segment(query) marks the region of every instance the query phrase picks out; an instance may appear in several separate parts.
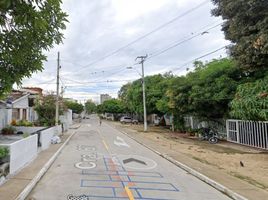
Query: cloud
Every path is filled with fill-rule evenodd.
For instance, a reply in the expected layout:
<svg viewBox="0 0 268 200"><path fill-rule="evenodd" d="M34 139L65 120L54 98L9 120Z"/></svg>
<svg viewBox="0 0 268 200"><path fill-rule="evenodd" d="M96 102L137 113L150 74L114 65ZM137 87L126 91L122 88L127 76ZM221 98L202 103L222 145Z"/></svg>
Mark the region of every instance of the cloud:
<svg viewBox="0 0 268 200"><path fill-rule="evenodd" d="M140 65L133 65L137 56L148 54L150 56L159 52L202 31L219 24L223 20L211 16L210 11L213 7L210 2L191 12L170 24L126 47L126 45L148 33L163 24L204 2L200 0L137 0L133 1L127 0L82 0L78 1L64 0L62 7L69 15L69 23L64 33L65 35L64 44L55 46L52 50L46 53L48 57L48 61L44 63L44 71L33 75L31 79L26 79L22 82L27 86L39 86L47 90L55 90L57 58L57 52L60 51L61 55L61 86L66 87L64 95L82 100L85 98L92 98L98 100L99 93L107 93L115 97L121 86L131 80L140 78L140 75L135 71L140 71ZM193 39L179 45L157 56L153 57L145 62L145 74L150 75L175 70L176 74L186 74L186 67L179 69L182 65L194 59L229 43L225 40L220 25L208 31L208 34L201 35ZM202 59L204 61L226 55L225 51L220 51ZM136 70L127 70L127 66L133 66ZM115 53L115 51L125 46L122 50ZM191 67L191 63L187 66Z"/></svg>

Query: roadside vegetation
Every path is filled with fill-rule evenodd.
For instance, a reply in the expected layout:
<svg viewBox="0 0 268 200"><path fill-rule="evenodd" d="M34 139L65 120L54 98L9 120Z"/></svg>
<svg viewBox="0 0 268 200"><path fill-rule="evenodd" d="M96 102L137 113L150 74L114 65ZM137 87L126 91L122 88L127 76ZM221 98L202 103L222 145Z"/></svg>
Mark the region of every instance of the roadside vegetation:
<svg viewBox="0 0 268 200"><path fill-rule="evenodd" d="M216 7L211 11L214 16L220 16L225 20L222 28L227 39L231 41L231 45L228 47L229 55L227 58L217 59L207 62L196 61L193 68L185 75L181 76L177 76L170 72L163 75L159 74L145 77L146 87L146 97L147 115L156 114L160 115L168 114L174 116L174 123L176 130L183 130L183 117L188 115L198 117L199 119L210 120L232 118L248 120L258 120L263 121L268 120L268 36L268 2L255 0L245 3L244 1L212 0ZM114 100L105 102L105 105L99 106L99 112L105 112L112 113L122 111L122 113L137 114L142 116L143 112L142 95L142 85L141 78L133 82L129 83L122 86L119 92L119 99L115 104Z"/></svg>

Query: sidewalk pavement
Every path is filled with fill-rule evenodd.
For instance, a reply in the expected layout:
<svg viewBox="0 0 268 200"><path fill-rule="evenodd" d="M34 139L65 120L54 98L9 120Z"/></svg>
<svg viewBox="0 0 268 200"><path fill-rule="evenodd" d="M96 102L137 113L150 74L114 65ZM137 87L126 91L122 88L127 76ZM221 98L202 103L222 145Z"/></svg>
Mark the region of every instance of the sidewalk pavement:
<svg viewBox="0 0 268 200"><path fill-rule="evenodd" d="M205 164L193 159L186 155L177 151L171 149L167 146L162 146L159 142L156 142L144 137L136 131L128 128L124 128L117 126L113 123L107 123L115 127L125 134L129 136L136 141L141 144L154 151L159 153L162 157L169 158L185 165L198 172L217 182L236 193L241 195L246 198L250 200L268 200L268 192L244 181L221 171L212 166L209 166ZM167 160L172 162L170 159Z"/></svg>
<svg viewBox="0 0 268 200"><path fill-rule="evenodd" d="M62 142L59 144L55 144L51 145L48 149L41 152L40 152L34 160L24 168L16 174L8 179L1 187L0 185L0 199L7 200L15 200L20 194L31 182L38 174L51 157L59 150L64 143L71 135L75 130L71 130L69 131L64 133L61 137ZM73 127L80 127L77 125L73 125Z"/></svg>

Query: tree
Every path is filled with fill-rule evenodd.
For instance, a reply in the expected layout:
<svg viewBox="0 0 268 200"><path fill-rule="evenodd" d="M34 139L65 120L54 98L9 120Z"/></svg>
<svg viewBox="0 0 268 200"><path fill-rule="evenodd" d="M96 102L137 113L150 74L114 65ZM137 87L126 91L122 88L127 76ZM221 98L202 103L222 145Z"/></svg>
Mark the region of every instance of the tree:
<svg viewBox="0 0 268 200"><path fill-rule="evenodd" d="M241 71L237 68L233 60L229 59L223 59L219 60L214 60L207 64L202 68L197 68L195 72L188 74L187 78L192 84L192 86L189 95L190 110L193 114L202 118L210 119L210 120L222 118L226 118L229 114L229 104L234 97L237 87L242 79L241 75Z"/></svg>
<svg viewBox="0 0 268 200"><path fill-rule="evenodd" d="M99 108L100 113L114 113L112 114L124 113L124 110L125 112L124 106L121 100L115 99L111 99L104 101L103 104L100 105Z"/></svg>
<svg viewBox="0 0 268 200"><path fill-rule="evenodd" d="M167 91L161 100L157 104L158 109L167 110L168 107L168 113L173 113L174 117L175 127L179 129L183 129L183 123L184 125L183 117L187 115L193 115L203 119L214 120L218 118L223 118L228 116L229 110L229 102L233 99L237 87L240 83L242 79L241 72L236 66L233 60L229 59L223 59L219 60L214 60L206 64L198 62L195 63L195 70L189 73L185 76L173 77L167 87Z"/></svg>
<svg viewBox="0 0 268 200"><path fill-rule="evenodd" d="M168 73L169 74L162 75L158 74L158 75L149 76L145 77L146 89L146 102L147 114L163 114L157 107L157 103L162 97L165 92L167 87L167 83L166 80L170 78L172 75ZM126 106L128 111L132 113L142 114L143 112L143 103L142 84L141 79L139 79L135 81L122 86L119 92L119 98L123 101Z"/></svg>
<svg viewBox="0 0 268 200"><path fill-rule="evenodd" d="M83 105L76 102L69 101L65 101L64 103L68 109L71 109L73 113L79 114L84 110L84 106Z"/></svg>
<svg viewBox="0 0 268 200"><path fill-rule="evenodd" d="M0 1L0 82L0 96L11 89L14 83L20 84L24 77L30 77L33 72L40 71L43 69L42 62L47 59L43 52L52 48L54 44L59 44L63 38L62 30L66 28L65 26L67 14L60 9L61 0L42 0L28 1L24 0L18 1L10 0Z"/></svg>
<svg viewBox="0 0 268 200"><path fill-rule="evenodd" d="M56 107L55 106L56 100L56 96L52 94L50 95L44 96L40 99L38 99L36 103L34 108L38 115L38 122L41 124L39 125L48 126L54 126L55 124ZM61 115L65 109L64 104L63 106L62 101L60 101L59 112Z"/></svg>
<svg viewBox="0 0 268 200"><path fill-rule="evenodd" d="M92 113L97 111L97 107L95 103L90 100L88 100L85 104L85 108L87 113Z"/></svg>
<svg viewBox="0 0 268 200"><path fill-rule="evenodd" d="M221 0L211 0L217 6L211 13L216 16L221 16L225 21L222 30L224 31L226 39L230 40L232 43L230 50L231 55L238 61L239 66L247 72L251 76L258 76L263 77L263 71L267 71L268 67L268 1L266 0Z"/></svg>
<svg viewBox="0 0 268 200"><path fill-rule="evenodd" d="M256 80L258 81L251 83L253 82L243 84L238 87L237 92L234 99L231 103L231 110L232 108L231 115L234 117L239 119L250 120L254 120L259 121L257 120L267 121L268 119L268 76L267 76L262 80Z"/></svg>

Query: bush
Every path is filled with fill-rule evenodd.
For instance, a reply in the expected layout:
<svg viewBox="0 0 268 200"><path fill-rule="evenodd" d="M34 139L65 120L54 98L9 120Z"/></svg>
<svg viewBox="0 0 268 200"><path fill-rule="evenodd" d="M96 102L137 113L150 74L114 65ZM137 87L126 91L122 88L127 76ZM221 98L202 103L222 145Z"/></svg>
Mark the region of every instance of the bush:
<svg viewBox="0 0 268 200"><path fill-rule="evenodd" d="M33 125L33 123L26 120L22 120L16 123L17 126L21 126L32 127Z"/></svg>
<svg viewBox="0 0 268 200"><path fill-rule="evenodd" d="M8 126L4 128L1 130L1 133L4 135L10 135L15 134L13 133L17 130L15 128L11 126Z"/></svg>
<svg viewBox="0 0 268 200"><path fill-rule="evenodd" d="M16 126L17 124L16 120L14 119L12 119L11 124L12 126Z"/></svg>
<svg viewBox="0 0 268 200"><path fill-rule="evenodd" d="M9 153L9 149L6 147L0 147L0 159L6 157Z"/></svg>

